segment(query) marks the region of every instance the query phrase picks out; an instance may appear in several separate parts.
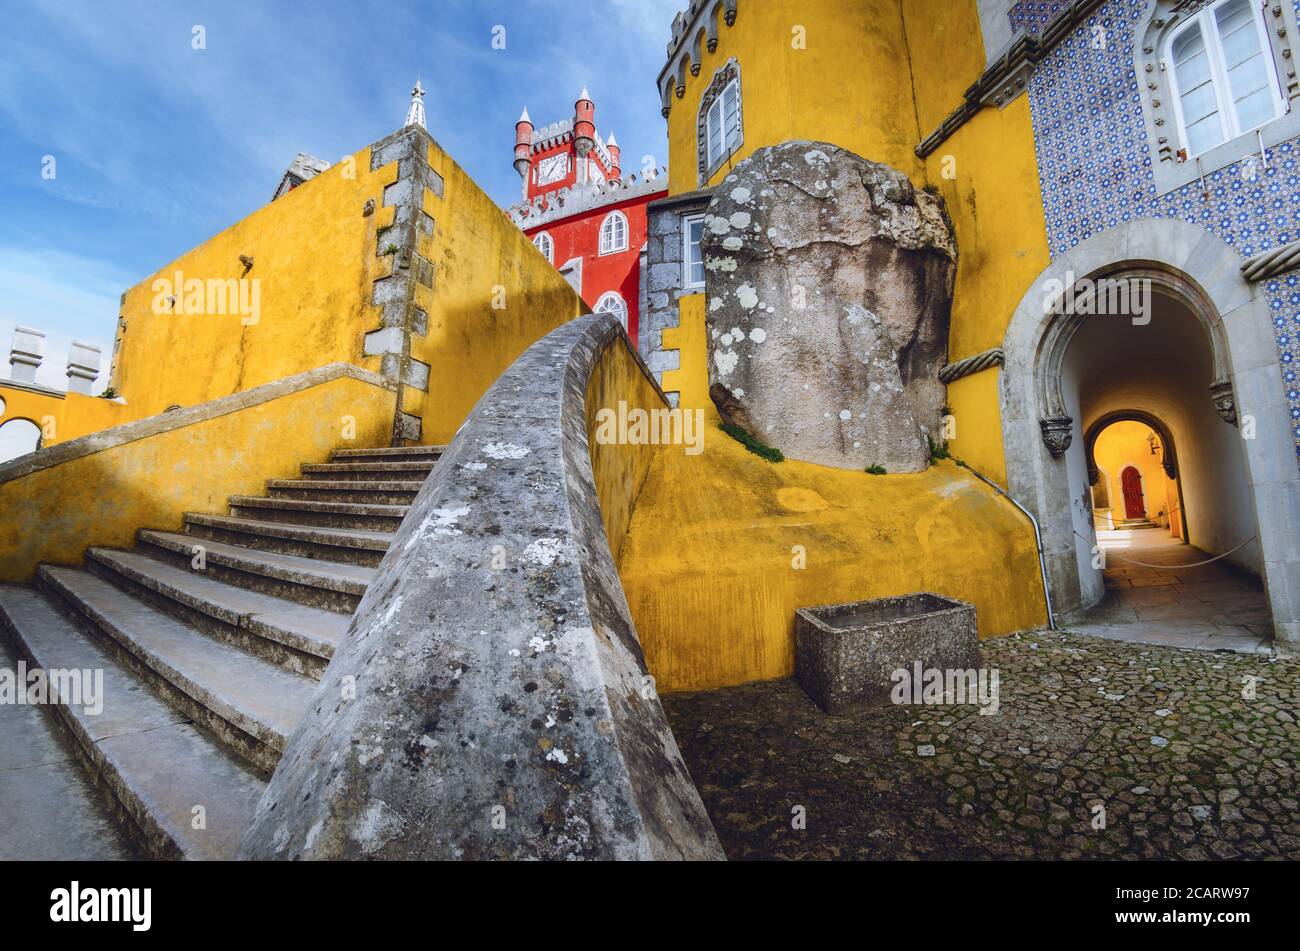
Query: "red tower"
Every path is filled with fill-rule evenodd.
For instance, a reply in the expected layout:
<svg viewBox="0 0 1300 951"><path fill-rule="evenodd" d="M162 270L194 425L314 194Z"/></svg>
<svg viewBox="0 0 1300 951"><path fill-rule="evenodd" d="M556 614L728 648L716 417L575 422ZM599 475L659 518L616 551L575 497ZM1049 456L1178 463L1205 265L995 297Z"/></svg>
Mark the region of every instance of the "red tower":
<svg viewBox="0 0 1300 951"><path fill-rule="evenodd" d="M640 256L647 237L646 204L667 194L666 170L657 169L641 180L634 174L624 181L621 168L621 151L613 134L603 141L595 123L595 104L585 87L575 103L573 117L542 127L535 127L525 109L515 127L514 167L521 176L523 202L507 210L510 215L593 309L619 315L635 345L637 341L640 286Z"/></svg>

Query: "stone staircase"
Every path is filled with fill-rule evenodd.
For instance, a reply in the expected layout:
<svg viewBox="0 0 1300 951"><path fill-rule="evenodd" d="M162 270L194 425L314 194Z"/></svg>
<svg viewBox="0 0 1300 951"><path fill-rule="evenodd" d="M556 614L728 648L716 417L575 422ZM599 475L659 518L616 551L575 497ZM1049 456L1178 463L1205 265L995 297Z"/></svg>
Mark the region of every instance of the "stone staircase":
<svg viewBox="0 0 1300 951"><path fill-rule="evenodd" d="M103 710L96 715L80 707L55 703L40 709L64 734L76 756L63 761L63 770L84 770L101 792L94 807L109 809L136 848L152 858L232 859L271 773L405 514L444 447L337 450L327 464L303 465L300 479L271 480L265 497L232 496L229 515L186 514L181 533L140 529L135 550L89 549L82 569L41 564L32 586L0 585L0 641L7 641L8 653L31 668L103 670ZM46 813L52 836L78 818ZM14 821L0 801L0 828ZM0 737L0 752L22 739ZM40 801L39 789L28 789L27 801Z"/></svg>

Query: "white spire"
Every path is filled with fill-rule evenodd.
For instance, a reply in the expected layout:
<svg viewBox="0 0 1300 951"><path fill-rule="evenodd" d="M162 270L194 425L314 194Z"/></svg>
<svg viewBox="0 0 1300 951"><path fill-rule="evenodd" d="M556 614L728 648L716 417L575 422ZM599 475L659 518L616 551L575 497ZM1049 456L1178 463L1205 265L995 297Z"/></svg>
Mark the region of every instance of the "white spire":
<svg viewBox="0 0 1300 951"><path fill-rule="evenodd" d="M616 139L612 130L611 130L606 141L606 145L616 147L618 146Z"/></svg>
<svg viewBox="0 0 1300 951"><path fill-rule="evenodd" d="M419 79L411 91L411 101L406 120L405 126L417 125L422 128L426 128L425 111L423 100L425 92Z"/></svg>
<svg viewBox="0 0 1300 951"><path fill-rule="evenodd" d="M585 84L579 98L581 100L586 100L590 101L589 93L587 88Z"/></svg>
<svg viewBox="0 0 1300 951"><path fill-rule="evenodd" d="M525 106L521 115L518 122L529 122L531 125L531 119L528 112L527 108Z"/></svg>

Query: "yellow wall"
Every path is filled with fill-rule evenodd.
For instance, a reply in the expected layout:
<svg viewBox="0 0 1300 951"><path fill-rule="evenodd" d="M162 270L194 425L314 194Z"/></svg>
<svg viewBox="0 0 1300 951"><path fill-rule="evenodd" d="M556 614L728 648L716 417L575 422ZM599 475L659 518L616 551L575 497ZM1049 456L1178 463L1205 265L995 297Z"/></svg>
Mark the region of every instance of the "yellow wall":
<svg viewBox="0 0 1300 951"><path fill-rule="evenodd" d="M1004 109L984 108L922 163L913 150L962 100L962 94L983 70L986 59L974 0L769 0L743 5L733 27L720 25L717 51L705 54L699 77L687 76L685 97L673 100L669 118L670 192L676 194L697 189L697 108L715 70L734 55L741 69L744 142L732 165L761 147L799 138L825 140L907 173L918 187L930 184L939 190L953 219L959 254L949 346L950 363L1001 345L1011 315L1034 280L1050 264L1028 100L1024 94ZM1000 370L990 369L949 386L948 401L957 429L949 447L952 454L1004 485L1006 481L997 380ZM807 27L807 50L791 49L793 26ZM681 351L682 365L704 360ZM689 346L706 346L703 335L692 337ZM729 169L725 166L708 184L717 184ZM665 348L675 345L674 335L665 335ZM665 377L666 390L678 388Z"/></svg>
<svg viewBox="0 0 1300 951"><path fill-rule="evenodd" d="M598 438L602 430L608 432L608 428L597 426L601 411L608 411L618 417L621 402L629 409L662 410L668 407L633 355L626 337L620 336L604 349L588 382L585 401L588 439L597 496L600 503L602 519L616 567L621 563L623 546L635 506L656 451L653 444L608 442Z"/></svg>
<svg viewBox="0 0 1300 951"><path fill-rule="evenodd" d="M50 446L116 425L134 418L129 407L111 400L74 393L58 396L33 392L6 385L0 380L0 399L5 404L0 413L0 425L12 419L28 419L43 429L42 446Z"/></svg>
<svg viewBox="0 0 1300 951"><path fill-rule="evenodd" d="M77 564L88 546L131 547L138 528L179 529L184 511L223 513L231 494L263 495L267 478L296 478L301 463L324 462L333 448L385 445L391 428L395 391L343 376L255 405L83 455L39 470L0 481L0 581L29 580L39 562ZM345 440L342 420L346 415L355 419L355 439Z"/></svg>
<svg viewBox="0 0 1300 951"><path fill-rule="evenodd" d="M741 148L707 183L712 186L725 177L730 167L759 148L793 139L823 140L849 148L868 158L891 165L917 179L922 168L912 149L920 138L907 71L908 54L898 0L763 0L742 4L735 25L719 24L719 44L712 54L703 43L700 75L686 74L686 92L681 100L673 96L668 121L670 194L678 194L699 189L697 149L698 106L717 69L735 56L741 71L744 140ZM795 27L805 28L806 49L794 49Z"/></svg>
<svg viewBox="0 0 1300 951"><path fill-rule="evenodd" d="M403 410L423 417L423 443L448 443L480 397L528 346L568 320L590 311L570 285L452 158L437 147L430 147L429 163L445 180L441 199L426 190L424 209L436 221L433 238L421 238L421 250L436 266L433 289L417 285L416 304L429 314L428 336L412 338L411 356L431 365L428 394L404 388Z"/></svg>
<svg viewBox="0 0 1300 951"><path fill-rule="evenodd" d="M664 374L664 389L680 391L679 405L704 412L704 453L690 457L677 447L660 448L639 498L623 548L620 575L650 668L662 691L705 689L788 675L793 671L793 620L795 608L931 590L975 603L983 637L1041 626L1046 619L1033 532L1023 515L953 463L942 463L919 475L875 476L790 461L774 465L755 457L719 430L720 419L707 396L704 295L679 298L680 327L664 331L665 344L682 346L682 367ZM793 569L794 545L806 548L807 567ZM970 383L994 380L992 373L969 378Z"/></svg>
<svg viewBox="0 0 1300 951"><path fill-rule="evenodd" d="M363 333L378 327L378 309L370 304L372 283L395 266L395 256L377 256L375 229L391 223L395 209L383 207L383 187L397 179L396 162L370 172L370 148L366 148L256 211L160 269L126 292L111 384L127 399L133 419L153 415L172 405L190 406L340 360L378 371L379 357L361 358ZM260 316L256 324L245 325L239 315L154 314L155 279L171 279L178 269L186 279L257 278L260 290ZM240 254L254 258L254 266L245 276ZM362 214L368 199L377 209L369 217Z"/></svg>
<svg viewBox="0 0 1300 951"><path fill-rule="evenodd" d="M1168 479L1160 463L1160 454L1152 455L1147 437L1155 434L1147 425L1134 421L1124 421L1110 425L1098 436L1094 449L1094 458L1107 484L1111 508L1108 514L1117 523L1126 517L1121 480L1122 470L1132 463L1141 471L1147 517L1158 524L1172 527L1174 536L1181 537L1177 481ZM1098 519L1098 528L1114 528L1107 519ZM1172 524L1169 516L1173 512Z"/></svg>
<svg viewBox="0 0 1300 951"><path fill-rule="evenodd" d="M796 608L929 590L968 601L976 605L982 638L1043 625L1045 613L1033 534L1023 516L970 474L948 462L917 475L876 476L788 461L776 465L762 460L722 433L716 411L706 411L704 453L689 457L678 447L660 449L641 493L623 549L621 578L650 670L664 692L713 688L793 673L793 621ZM806 553L806 567L796 569L797 545Z"/></svg>
<svg viewBox="0 0 1300 951"><path fill-rule="evenodd" d="M382 205L384 188L398 178L396 161L371 172L368 147L236 223L126 291L112 385L128 400L130 420L152 415L174 405L189 406L331 363L345 361L378 372L380 357L363 357L363 335L380 327L380 308L371 303L374 283L399 266L398 255L381 253L394 239L382 231L393 223L396 209ZM428 162L443 178L442 196L425 190L422 209L435 220L433 235L418 233L416 251L434 265L433 288L416 283L411 305L428 314L428 334L411 338L411 357L430 365L429 393L405 387L401 408L424 419L423 443L448 442L478 399L516 357L549 331L587 310L577 294L469 176L436 142L428 147ZM245 277L240 254L254 259L246 278L259 280L260 318L249 326L240 317L154 313L156 279L171 279L178 269L186 279ZM366 202L374 202L374 213L365 216Z"/></svg>

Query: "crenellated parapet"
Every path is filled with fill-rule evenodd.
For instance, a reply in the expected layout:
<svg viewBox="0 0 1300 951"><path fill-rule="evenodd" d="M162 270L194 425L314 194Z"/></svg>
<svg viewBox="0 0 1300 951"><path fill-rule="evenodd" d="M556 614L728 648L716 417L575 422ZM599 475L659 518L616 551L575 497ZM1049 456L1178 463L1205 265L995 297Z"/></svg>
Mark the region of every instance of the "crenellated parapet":
<svg viewBox="0 0 1300 951"><path fill-rule="evenodd" d="M522 228L531 228L614 203L667 190L667 167L658 167L643 176L633 174L617 181L591 181L560 189L538 197L529 202L521 202L506 209L507 214L515 224Z"/></svg>
<svg viewBox="0 0 1300 951"><path fill-rule="evenodd" d="M738 10L738 0L691 0L687 9L677 14L672 23L672 38L667 47L667 61L658 78L657 83L661 96L663 117L667 118L671 110L673 97L680 99L685 95L687 70L695 77L699 74L704 51L714 52L718 44L721 26L734 26Z"/></svg>

